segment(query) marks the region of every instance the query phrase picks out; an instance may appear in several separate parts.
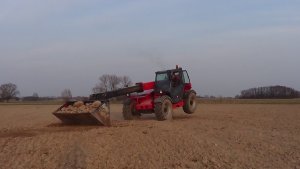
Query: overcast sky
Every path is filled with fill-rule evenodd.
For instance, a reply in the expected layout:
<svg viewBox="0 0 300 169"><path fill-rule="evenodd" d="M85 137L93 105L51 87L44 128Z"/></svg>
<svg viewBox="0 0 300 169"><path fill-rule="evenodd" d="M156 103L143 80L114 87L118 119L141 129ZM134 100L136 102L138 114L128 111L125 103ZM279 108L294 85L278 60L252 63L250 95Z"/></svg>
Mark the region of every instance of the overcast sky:
<svg viewBox="0 0 300 169"><path fill-rule="evenodd" d="M74 96L80 95L87 96L98 81L98 77L105 73L130 76L134 82L154 80L154 71L173 68L178 64L189 71L195 89L200 95L235 96L243 89L260 86L275 85L285 85L300 90L300 0L213 0L209 1L195 0L92 0L87 1L79 0L0 0L0 84L11 82L17 84L22 96L32 95L35 91L41 96L59 96L63 89L70 88Z"/></svg>

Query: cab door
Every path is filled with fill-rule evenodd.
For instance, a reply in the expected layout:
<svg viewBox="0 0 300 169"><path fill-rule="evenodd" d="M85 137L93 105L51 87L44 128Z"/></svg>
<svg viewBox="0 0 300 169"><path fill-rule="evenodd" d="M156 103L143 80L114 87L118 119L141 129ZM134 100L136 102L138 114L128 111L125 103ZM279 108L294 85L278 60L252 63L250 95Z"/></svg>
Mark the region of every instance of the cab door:
<svg viewBox="0 0 300 169"><path fill-rule="evenodd" d="M175 70L171 72L171 76L170 95L171 98L173 103L177 103L181 101L183 97L184 91L183 71L181 70Z"/></svg>

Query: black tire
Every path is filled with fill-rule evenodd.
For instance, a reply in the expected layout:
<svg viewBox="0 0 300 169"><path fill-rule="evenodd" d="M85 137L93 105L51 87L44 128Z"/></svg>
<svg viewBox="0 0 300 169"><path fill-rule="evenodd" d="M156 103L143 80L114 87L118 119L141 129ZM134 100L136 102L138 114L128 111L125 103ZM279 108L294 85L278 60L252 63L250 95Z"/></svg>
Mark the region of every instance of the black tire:
<svg viewBox="0 0 300 169"><path fill-rule="evenodd" d="M189 90L191 91L186 92L184 96L184 104L183 108L184 112L188 114L192 114L196 111L197 107L196 92L193 90Z"/></svg>
<svg viewBox="0 0 300 169"><path fill-rule="evenodd" d="M156 99L154 104L154 112L156 116L157 120L161 121L168 120L172 119L173 107L171 100L172 99L168 96L161 96L161 97Z"/></svg>
<svg viewBox="0 0 300 169"><path fill-rule="evenodd" d="M123 104L123 116L125 120L133 120L134 116L135 114L136 116L136 111L135 109L136 103L135 101L130 99L126 99Z"/></svg>

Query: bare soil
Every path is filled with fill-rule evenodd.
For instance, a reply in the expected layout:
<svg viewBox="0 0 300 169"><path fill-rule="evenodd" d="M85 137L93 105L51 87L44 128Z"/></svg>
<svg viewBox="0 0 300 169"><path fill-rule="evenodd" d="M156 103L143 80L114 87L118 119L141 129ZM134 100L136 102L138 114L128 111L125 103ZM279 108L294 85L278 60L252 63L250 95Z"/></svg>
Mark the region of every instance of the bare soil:
<svg viewBox="0 0 300 169"><path fill-rule="evenodd" d="M201 104L194 115L186 115L180 110L175 111L173 120L164 122L156 121L153 115L144 116L140 119L132 121L122 121L121 105L112 105L112 111L113 127L87 126L65 126L51 114L59 105L0 105L0 169L46 168L50 169L59 168L63 169L84 168L92 169L97 168L195 168L220 168L224 169L241 168L300 169L300 105L279 105L231 104Z"/></svg>

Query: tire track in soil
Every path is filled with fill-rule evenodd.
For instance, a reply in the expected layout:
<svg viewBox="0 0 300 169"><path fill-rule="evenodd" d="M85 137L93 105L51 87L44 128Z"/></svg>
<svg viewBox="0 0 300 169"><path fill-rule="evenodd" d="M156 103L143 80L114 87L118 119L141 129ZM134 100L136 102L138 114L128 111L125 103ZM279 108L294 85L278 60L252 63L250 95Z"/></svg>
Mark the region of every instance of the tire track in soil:
<svg viewBox="0 0 300 169"><path fill-rule="evenodd" d="M59 169L86 169L87 167L86 158L86 154L83 149L81 145L80 145L77 140L74 144L70 145L70 146L69 150L66 150L66 154L62 154L64 155L61 157L62 160L59 166Z"/></svg>
<svg viewBox="0 0 300 169"><path fill-rule="evenodd" d="M52 133L65 132L82 132L94 129L100 126L68 126L63 125L59 126L50 126L39 128L27 128L29 129L19 128L7 130L0 130L0 138L5 138L30 137L34 137L39 135Z"/></svg>

